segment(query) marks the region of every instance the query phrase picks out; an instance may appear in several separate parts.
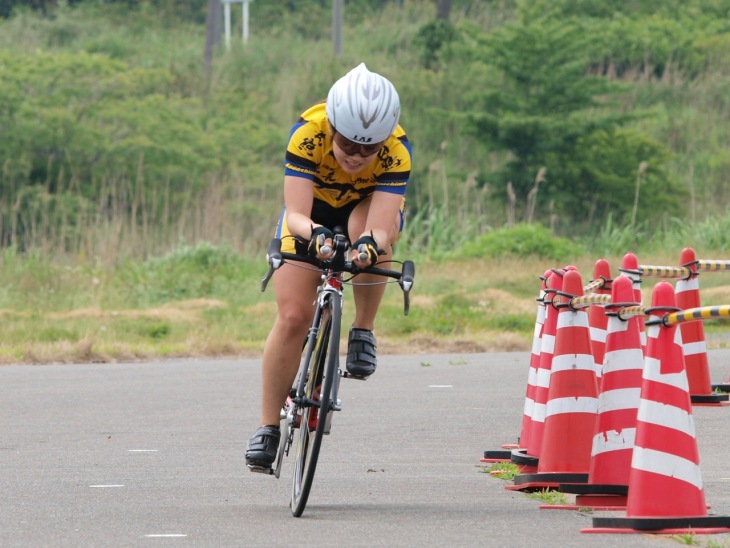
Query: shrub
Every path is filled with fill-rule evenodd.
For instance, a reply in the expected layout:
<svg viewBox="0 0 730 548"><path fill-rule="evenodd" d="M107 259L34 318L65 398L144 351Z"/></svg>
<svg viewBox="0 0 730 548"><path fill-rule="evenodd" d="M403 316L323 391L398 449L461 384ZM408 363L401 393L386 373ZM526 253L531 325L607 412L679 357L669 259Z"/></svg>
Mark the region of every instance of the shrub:
<svg viewBox="0 0 730 548"><path fill-rule="evenodd" d="M463 246L460 253L464 258L473 258L486 257L497 258L511 255L519 258L536 257L558 260L576 253L576 244L568 239L554 236L547 227L537 224L520 224L513 227L503 228L490 232Z"/></svg>

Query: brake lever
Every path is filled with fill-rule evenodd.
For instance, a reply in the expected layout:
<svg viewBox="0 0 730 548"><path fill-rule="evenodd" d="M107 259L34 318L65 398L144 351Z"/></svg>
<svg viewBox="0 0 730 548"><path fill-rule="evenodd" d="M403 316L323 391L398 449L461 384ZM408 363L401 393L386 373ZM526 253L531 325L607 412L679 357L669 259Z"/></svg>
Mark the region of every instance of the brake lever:
<svg viewBox="0 0 730 548"><path fill-rule="evenodd" d="M415 264L410 260L403 261L402 273L398 282L403 292L404 298L404 315L408 315L410 306L410 291L412 288L414 283L415 269Z"/></svg>
<svg viewBox="0 0 730 548"><path fill-rule="evenodd" d="M281 255L281 240L277 238L273 238L269 244L267 251L267 260L269 264L269 270L262 280L261 291L264 292L275 271L283 264L283 259Z"/></svg>

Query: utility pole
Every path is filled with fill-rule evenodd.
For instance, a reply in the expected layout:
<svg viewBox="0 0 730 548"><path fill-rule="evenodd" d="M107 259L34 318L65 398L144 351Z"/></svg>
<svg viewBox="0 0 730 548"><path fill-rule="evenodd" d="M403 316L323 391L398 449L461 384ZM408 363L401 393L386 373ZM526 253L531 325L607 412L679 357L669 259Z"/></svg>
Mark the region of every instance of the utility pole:
<svg viewBox="0 0 730 548"><path fill-rule="evenodd" d="M333 0L332 21L332 34L334 50L334 55L339 56L342 51L342 38L343 16L343 0Z"/></svg>
<svg viewBox="0 0 730 548"><path fill-rule="evenodd" d="M225 41L227 49L230 50L231 36L231 3L242 3L242 41L244 45L248 43L249 29L249 3L254 0L220 0L224 6Z"/></svg>
<svg viewBox="0 0 730 548"><path fill-rule="evenodd" d="M244 45L248 43L249 29L249 4L251 0L243 0L242 26L242 40Z"/></svg>
<svg viewBox="0 0 730 548"><path fill-rule="evenodd" d="M207 76L211 74L213 56L216 46L220 44L221 35L220 22L220 4L219 0L208 0L206 23L206 35L204 53L204 65Z"/></svg>

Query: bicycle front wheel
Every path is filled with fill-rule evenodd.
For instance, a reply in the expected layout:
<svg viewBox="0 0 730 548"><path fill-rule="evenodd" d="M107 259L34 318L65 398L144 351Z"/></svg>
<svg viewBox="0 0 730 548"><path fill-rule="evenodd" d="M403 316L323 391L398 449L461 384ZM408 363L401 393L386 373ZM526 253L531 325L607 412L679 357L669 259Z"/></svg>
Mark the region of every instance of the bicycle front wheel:
<svg viewBox="0 0 730 548"><path fill-rule="evenodd" d="M321 312L319 327L316 337L305 355L308 360L308 375L305 387L305 395L308 400L319 400L319 406L303 406L296 447L291 502L291 507L294 517L300 517L306 505L311 489L322 441L326 426L326 418L331 406L331 396L334 379L338 372L338 363L341 311L335 299L329 298Z"/></svg>

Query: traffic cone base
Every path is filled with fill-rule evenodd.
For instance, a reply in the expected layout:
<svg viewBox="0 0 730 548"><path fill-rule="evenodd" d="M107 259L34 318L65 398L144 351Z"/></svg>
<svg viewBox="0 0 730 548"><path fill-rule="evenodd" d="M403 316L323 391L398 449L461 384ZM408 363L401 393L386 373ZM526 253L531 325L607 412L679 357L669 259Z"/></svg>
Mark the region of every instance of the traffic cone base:
<svg viewBox="0 0 730 548"><path fill-rule="evenodd" d="M520 473L529 474L533 474L537 472L539 462L539 458L534 456L529 455L526 453L526 449L516 449L511 452L510 462L519 467Z"/></svg>
<svg viewBox="0 0 730 548"><path fill-rule="evenodd" d="M691 403L696 406L713 406L713 407L730 405L730 395L726 393L721 394L719 393L715 393L711 394L691 394Z"/></svg>
<svg viewBox="0 0 730 548"><path fill-rule="evenodd" d="M512 458L512 453L519 448L519 444L503 444L501 450L488 450L484 451L484 456L480 460L480 462L510 462Z"/></svg>
<svg viewBox="0 0 730 548"><path fill-rule="evenodd" d="M594 495L598 494L615 496L622 495L626 495L628 492L628 485L599 485L588 483L583 484L561 484L558 489L560 492L569 493L580 495Z"/></svg>
<svg viewBox="0 0 730 548"><path fill-rule="evenodd" d="M513 485L509 485L505 486L505 490L533 492L547 490L557 490L560 484L567 483L584 483L588 481L588 473L575 473L548 472L546 473L522 474L515 476Z"/></svg>
<svg viewBox="0 0 730 548"><path fill-rule="evenodd" d="M562 493L576 494L575 505L568 505L576 509L587 508L595 511L604 510L625 510L626 506L628 487L627 485L619 485L586 483L584 484L560 484L557 490Z"/></svg>
<svg viewBox="0 0 730 548"><path fill-rule="evenodd" d="M593 517L593 528L580 529L582 533L610 533L675 534L717 534L730 532L730 517L724 516L699 516L695 517L672 517L650 518L618 517Z"/></svg>
<svg viewBox="0 0 730 548"><path fill-rule="evenodd" d="M480 462L485 463L510 462L511 458L511 450L484 450L484 455L480 460Z"/></svg>
<svg viewBox="0 0 730 548"><path fill-rule="evenodd" d="M589 509L593 511L617 511L624 510L626 506L626 495L581 495L575 497L575 504L557 505L542 505L538 508L549 510L584 510ZM558 491L562 492L559 486Z"/></svg>

